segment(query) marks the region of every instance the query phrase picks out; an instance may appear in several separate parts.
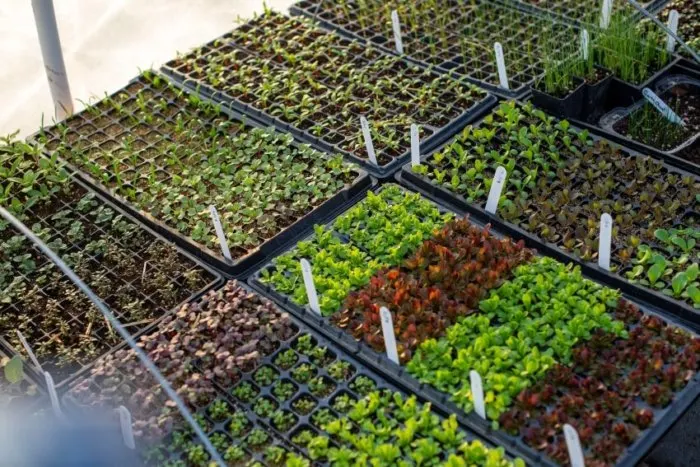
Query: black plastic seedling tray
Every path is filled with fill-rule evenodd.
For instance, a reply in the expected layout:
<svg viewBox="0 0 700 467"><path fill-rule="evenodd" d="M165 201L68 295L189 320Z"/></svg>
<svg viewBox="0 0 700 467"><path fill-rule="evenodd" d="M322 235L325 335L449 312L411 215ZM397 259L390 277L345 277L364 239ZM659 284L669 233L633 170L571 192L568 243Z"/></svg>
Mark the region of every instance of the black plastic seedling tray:
<svg viewBox="0 0 700 467"><path fill-rule="evenodd" d="M338 128L324 128L325 132L320 136L316 136L310 131L288 123L279 118L259 109L252 103L248 103L227 93L216 89L200 80L192 79L190 74L174 67L173 62L168 62L160 70L173 81L208 99L225 104L242 113L253 117L266 125L272 125L323 151L342 154L350 161L361 165L363 169L373 176L382 179L392 177L410 156L410 146L402 153L396 156L391 156L391 161L385 164L380 161L378 166L341 148L341 143L346 140L342 138L337 142L327 139L328 133ZM471 107L455 117L451 117L450 121L440 127L422 124L420 129L429 131L430 136L421 138L420 145L421 152L428 151L435 147L454 134L459 127L478 118L496 102L496 98L485 91L483 97ZM227 40L230 34L226 34L206 44L202 49L208 52L231 49L242 52L244 57L253 53L238 44ZM288 70L275 61L269 60L270 74L281 73ZM360 115L351 110L351 117L341 116L344 121L357 118L359 124ZM434 71L420 69L437 78L442 75ZM416 66L409 59L400 62L410 66ZM322 34L333 34L333 32L318 28ZM335 109L332 114L337 114L341 110ZM377 151L377 159L381 158L379 151ZM401 74L400 70L391 72ZM370 81L379 79L375 76ZM326 104L335 105L334 101Z"/></svg>
<svg viewBox="0 0 700 467"><path fill-rule="evenodd" d="M272 237L264 241L254 249L237 258L232 251L233 260L226 259L220 249L216 251L192 239L145 211L139 208L89 174L67 161L66 162L79 177L94 190L99 192L143 223L187 251L231 277L242 277L272 256L280 249L306 231L315 223L322 222L369 189L374 182L369 175L358 167L354 169L356 177L350 184ZM232 121L239 122L250 128L266 128L266 126L223 105L219 105L219 110ZM112 94L109 98L125 93L133 94L128 91L131 85L137 83L145 86L143 92L154 94L154 98L160 96L160 91L154 88L145 80L135 78L123 88ZM175 82L175 89L182 89L188 97L193 93ZM87 118L89 122L92 118L86 109L79 114ZM29 137L35 140L41 135L41 131ZM209 99L202 98L210 103L219 104ZM295 141L293 146L298 146L301 142ZM175 175L166 171L168 177ZM139 144L139 137L134 144ZM156 153L156 157L164 155ZM100 137L105 136L99 132Z"/></svg>
<svg viewBox="0 0 700 467"><path fill-rule="evenodd" d="M468 213L474 218L483 223L489 223L505 234L518 239L523 239L528 246L565 263L573 262L581 265L584 273L593 279L623 292L670 314L695 330L700 330L700 311L685 303L671 298L648 288L633 284L620 275L600 268L596 263L583 261L572 253L565 252L552 243L547 242L499 217L486 212L482 207L470 203L463 197L431 182L427 177L413 172L409 162L397 176L397 180L403 185L419 192L431 199L458 211ZM668 170L683 176L697 177L692 174L677 168L666 165ZM619 148L633 156L644 157L642 153L623 147ZM438 148L420 159L424 161L442 148ZM696 214L690 208L681 217ZM607 138L591 135L594 141ZM576 128L573 124L572 129Z"/></svg>
<svg viewBox="0 0 700 467"><path fill-rule="evenodd" d="M642 99L630 107L614 109L602 116L599 122L599 126L605 133L610 135L615 140L626 146L634 149L645 154L649 154L662 159L673 165L700 176L700 164L682 157L679 153L695 144L700 135L698 134L673 149L665 151L640 142L628 136L618 132L615 128L616 124L646 104L646 100ZM665 77L655 85L655 94L661 96L675 86L685 84L700 87L700 81L691 76L675 75Z"/></svg>
<svg viewBox="0 0 700 467"><path fill-rule="evenodd" d="M275 302L351 354L389 380L402 385L408 391L430 402L441 411L456 415L461 424L509 449L516 450L529 465L559 465L546 455L528 446L518 437L493 429L492 425L474 413L467 414L450 400L451 395L439 391L427 384L421 383L412 376L401 366L393 363L382 353L376 351L363 342L355 340L353 336L332 324L329 320L318 315L309 308L297 305L287 296L279 293L259 280L261 269L248 280L254 290L272 298ZM696 373L693 378L684 389L676 393L673 402L664 409L654 411L654 423L624 452L616 466L635 467L691 405L700 393L700 373ZM693 332L678 320L664 311L641 302L629 295L623 297L638 306L643 313L657 315L668 322ZM433 200L441 210L455 213L459 216L467 214L464 210L458 209ZM514 235L513 240L523 239L529 247L535 247L524 236ZM485 223L473 220L475 216L471 216L470 220L475 226L484 227ZM498 237L506 236L492 227L489 232ZM586 274L586 279L597 280L593 276ZM269 263L263 270L273 265Z"/></svg>
<svg viewBox="0 0 700 467"><path fill-rule="evenodd" d="M515 7L529 14L544 16L553 15L568 23L579 26L584 25L588 27L599 27L599 21L602 5L602 1L598 0L544 0L542 6L535 5L534 3L527 0L495 0L496 2ZM664 6L669 0L655 0L651 1L639 1L642 7L646 8L650 12L655 12ZM642 14L630 5L627 5L635 18L641 19ZM613 3L613 8L627 2L624 0L615 0ZM549 6L553 2L558 4L553 7Z"/></svg>
<svg viewBox="0 0 700 467"><path fill-rule="evenodd" d="M385 376L369 367L353 352L348 353L345 347L295 316L289 315L296 332L287 339L280 342L278 348L271 354L258 360L254 367L241 372L239 381L230 386L225 386L215 380L214 384L218 393L216 400L224 400L237 411L244 412L251 425L247 432L254 426L261 428L273 436L274 443L308 457L308 451L305 446L294 441L294 436L307 429L316 435L323 432L314 420L320 411L329 411L336 419L345 415L332 407L338 396L346 395L355 401L366 395L354 385L360 379L369 379L376 390L388 390L401 393L406 397L414 394L412 388ZM277 408L294 415L295 422L283 430L277 427L271 419L255 413L254 406L264 398ZM334 388L326 394L320 395L314 393L306 382L300 381L294 370L301 366L311 367L311 377L321 377ZM213 421L207 413L211 403L206 406L197 408L193 413L204 416L212 428L206 431L208 436L216 432L226 432L231 419L220 422ZM300 337L311 336L312 349L327 348L324 356L318 359L299 350ZM478 439L489 447L496 447L501 445L492 441L484 433L461 426L467 435L466 439L470 441ZM342 380L331 376L327 368L335 362L343 361L350 364L350 369ZM294 387L294 393L285 398L279 397L274 392L275 385L282 382L291 383ZM290 366L280 366L276 361L281 354L292 350L297 360ZM311 400L315 406L308 411L300 412L294 407L294 403L301 399ZM242 399L235 395L236 389L246 386L253 389L254 395L249 398ZM258 371L268 367L274 375L269 384L257 378ZM502 445L510 458L524 457L516 446ZM443 419L453 414L433 404L433 411ZM260 462L264 461L262 453L246 448L247 452ZM418 393L414 393L420 403L432 402ZM539 458L524 458L529 465L536 465ZM238 283L243 289L259 295L243 283ZM129 375L119 373L124 381L128 381ZM99 383L92 377L91 383L99 388ZM315 460L313 465L329 465ZM66 392L65 397L70 400L70 392ZM175 452L173 460L177 459Z"/></svg>
<svg viewBox="0 0 700 467"><path fill-rule="evenodd" d="M512 26L512 31L498 31L503 33L491 43L480 43L487 51L482 53L481 58L474 56L470 62L465 64L454 38L459 36L451 35L449 57L432 58L432 60L416 57L405 44L403 58L424 68L433 68L442 73L471 82L499 96L510 98L524 98L530 91L530 85L544 72L535 61L521 53L523 47L519 36L521 28L533 27L533 22L545 20L551 21L553 25L564 27L553 15L528 15L521 9L503 2L492 2L488 0L478 0L476 8L493 8L501 10L498 16L515 18L520 21ZM332 15L319 9L318 0L302 0L290 7L290 14L310 17L325 27L352 39L365 40L386 53L397 55L392 34L383 34L372 27L367 28L361 33L355 33L334 22ZM509 74L511 89L500 88L495 59L491 59L494 43L500 39L506 55L506 70L513 61L525 67L525 71ZM558 31L558 41L563 43L570 37L578 37L574 29L570 31ZM455 4L456 12L465 7ZM460 71L463 66L469 67L468 71ZM488 28L490 22L486 21L483 27ZM348 8L357 7L354 1ZM406 31L402 30L402 34L406 35ZM450 28L458 27L452 24ZM451 28L450 33L455 34Z"/></svg>
<svg viewBox="0 0 700 467"><path fill-rule="evenodd" d="M206 285L169 310L161 310L160 316L156 316L149 325L129 328L135 338L156 328L167 315L176 311L185 303L196 300L212 288L222 283L223 279L219 273L193 256L178 247L174 246L179 255L192 263L194 268L204 271L212 279ZM93 190L86 184L77 179L73 179L68 183L73 183L87 192L93 194L100 205L113 210L117 215L121 215L128 221L138 227L140 231L153 238L153 242L171 243L165 241L155 232L146 226L141 224L133 217L120 208L108 198ZM88 371L101 356L126 347L127 342L122 342L117 345L107 349L84 364L75 363L81 367L76 370L70 372L64 377L59 377L55 374L52 375L57 388L62 388L81 375ZM3 348L10 355L20 354L17 349L0 336L0 349ZM155 299L152 299L144 293L138 294L147 300L155 303ZM41 387L45 385L43 377L35 376ZM80 322L79 317L75 317L71 324L76 327ZM34 347L40 343L29 341L29 345ZM174 282L175 287L183 287L183 285ZM34 370L30 368L27 373L32 375ZM117 280L117 276L112 276L111 280ZM107 238L107 234L103 232L103 238ZM100 297L104 300L108 301L108 297ZM121 319L120 315L116 313L116 318ZM131 282L136 282L141 279L137 278ZM56 229L54 236L59 234ZM45 333L44 338L49 338ZM137 291L136 287L131 290ZM26 369L29 364L27 360Z"/></svg>

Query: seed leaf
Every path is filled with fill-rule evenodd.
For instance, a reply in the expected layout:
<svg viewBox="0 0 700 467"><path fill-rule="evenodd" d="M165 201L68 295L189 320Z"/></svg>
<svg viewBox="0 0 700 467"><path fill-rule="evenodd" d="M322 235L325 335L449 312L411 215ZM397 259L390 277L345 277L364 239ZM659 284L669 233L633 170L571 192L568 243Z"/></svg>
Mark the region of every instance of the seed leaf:
<svg viewBox="0 0 700 467"><path fill-rule="evenodd" d="M23 376L23 363L21 358L19 355L15 355L4 367L4 375L7 381L12 384L17 384L22 380Z"/></svg>

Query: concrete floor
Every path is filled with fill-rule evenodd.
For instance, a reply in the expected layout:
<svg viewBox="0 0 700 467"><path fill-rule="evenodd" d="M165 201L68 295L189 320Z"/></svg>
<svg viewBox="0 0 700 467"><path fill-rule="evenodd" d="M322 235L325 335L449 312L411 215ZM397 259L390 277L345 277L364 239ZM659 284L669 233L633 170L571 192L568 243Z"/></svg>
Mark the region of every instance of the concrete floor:
<svg viewBox="0 0 700 467"><path fill-rule="evenodd" d="M210 40L234 27L238 18L247 19L263 11L263 0L54 0L59 31L76 111L83 107L80 102L119 89L142 69L158 66L176 55L177 51L186 51ZM20 134L25 136L37 130L44 118L47 123L53 121L53 104L45 75L30 0L0 0L0 103L0 136L20 129ZM266 0L268 7L285 13L293 0Z"/></svg>

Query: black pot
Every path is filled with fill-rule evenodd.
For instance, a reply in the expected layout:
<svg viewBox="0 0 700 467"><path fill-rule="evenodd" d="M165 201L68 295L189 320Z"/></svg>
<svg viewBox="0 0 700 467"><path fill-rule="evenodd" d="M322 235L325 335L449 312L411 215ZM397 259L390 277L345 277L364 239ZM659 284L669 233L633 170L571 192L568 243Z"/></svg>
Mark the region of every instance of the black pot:
<svg viewBox="0 0 700 467"><path fill-rule="evenodd" d="M605 104L608 91L613 78L613 73L606 68L595 65L596 69L604 71L608 75L604 78L593 85L586 83L584 84L585 92L582 117L587 118L605 113Z"/></svg>
<svg viewBox="0 0 700 467"><path fill-rule="evenodd" d="M554 116L562 118L579 118L583 110L585 92L584 81L579 78L573 78L573 89L569 94L562 98L557 97L538 89L533 85L531 85L532 96L531 100L533 104Z"/></svg>

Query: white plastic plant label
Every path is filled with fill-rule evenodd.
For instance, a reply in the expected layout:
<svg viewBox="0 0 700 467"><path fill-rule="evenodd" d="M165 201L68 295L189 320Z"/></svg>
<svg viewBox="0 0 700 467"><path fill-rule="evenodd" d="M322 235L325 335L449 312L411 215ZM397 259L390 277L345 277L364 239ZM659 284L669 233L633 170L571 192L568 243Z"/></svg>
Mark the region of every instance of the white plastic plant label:
<svg viewBox="0 0 700 467"><path fill-rule="evenodd" d="M568 451L570 459L571 467L585 467L583 452L578 434L575 428L569 424L565 424L563 428Z"/></svg>
<svg viewBox="0 0 700 467"><path fill-rule="evenodd" d="M132 418L130 413L128 409L124 406L120 406L116 409L119 415L121 430L124 443L129 449L135 449L135 441L132 426Z"/></svg>
<svg viewBox="0 0 700 467"><path fill-rule="evenodd" d="M394 37L396 51L402 56L404 52L402 40L401 28L397 10L392 10L391 15L392 25Z"/></svg>
<svg viewBox="0 0 700 467"><path fill-rule="evenodd" d="M300 261L302 272L302 274L306 290L308 302L311 309L313 311L321 317L321 312L316 289L313 278L312 269L310 263L305 259L301 259Z"/></svg>
<svg viewBox="0 0 700 467"><path fill-rule="evenodd" d="M502 45L498 41L494 45L498 73L499 77L500 87L504 89L509 90L510 89L509 84Z"/></svg>
<svg viewBox="0 0 700 467"><path fill-rule="evenodd" d="M230 261L232 259L226 238L222 224L217 210L215 206L211 205L209 208L212 221L214 225L215 229L221 248L223 256Z"/></svg>
<svg viewBox="0 0 700 467"><path fill-rule="evenodd" d="M393 363L399 364L399 360L392 318L390 311L385 307L380 307L380 317L385 345L387 356Z"/></svg>
<svg viewBox="0 0 700 467"><path fill-rule="evenodd" d="M580 43L581 55L584 60L588 60L589 56L589 44L590 38L587 29L582 29L580 36Z"/></svg>
<svg viewBox="0 0 700 467"><path fill-rule="evenodd" d="M367 154L370 161L373 165L378 166L372 138L370 131L369 124L365 117L362 116L360 117L361 127L365 143Z"/></svg>
<svg viewBox="0 0 700 467"><path fill-rule="evenodd" d="M507 176L507 171L503 166L499 166L496 170L491 186L485 209L488 212L492 214L496 214L503 187Z"/></svg>
<svg viewBox="0 0 700 467"><path fill-rule="evenodd" d="M684 126L683 120L660 98L652 91L648 88L643 88L643 94L644 98L658 110L665 118L674 123Z"/></svg>
<svg viewBox="0 0 700 467"><path fill-rule="evenodd" d="M412 124L410 128L411 152L411 163L413 167L420 165L420 151L419 132L419 128L417 124Z"/></svg>
<svg viewBox="0 0 700 467"><path fill-rule="evenodd" d="M470 371L470 376L471 390L474 407L475 412L485 421L486 417L485 403L482 380L478 372L474 370Z"/></svg>
<svg viewBox="0 0 700 467"><path fill-rule="evenodd" d="M599 246L598 251L598 265L602 268L609 271L610 269L611 244L613 221L609 213L602 213L600 221Z"/></svg>
<svg viewBox="0 0 700 467"><path fill-rule="evenodd" d="M674 9L669 14L667 26L673 33L677 35L678 28L679 24L679 15L678 11ZM675 39L672 35L668 34L666 48L669 53L673 53L676 43Z"/></svg>
<svg viewBox="0 0 700 467"><path fill-rule="evenodd" d="M62 418L63 414L59 403L59 399L56 390L53 379L48 372L44 371L44 374L47 391L49 394L50 400L54 413L57 418Z"/></svg>
<svg viewBox="0 0 700 467"><path fill-rule="evenodd" d="M39 371L44 371L38 360L36 356L23 335L19 330L16 330L19 339L34 365Z"/></svg>
<svg viewBox="0 0 700 467"><path fill-rule="evenodd" d="M606 29L609 27L612 10L612 0L603 0L601 10L600 22L599 24L601 29Z"/></svg>

